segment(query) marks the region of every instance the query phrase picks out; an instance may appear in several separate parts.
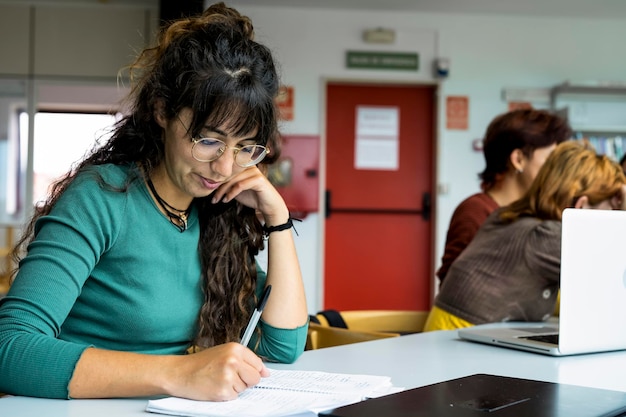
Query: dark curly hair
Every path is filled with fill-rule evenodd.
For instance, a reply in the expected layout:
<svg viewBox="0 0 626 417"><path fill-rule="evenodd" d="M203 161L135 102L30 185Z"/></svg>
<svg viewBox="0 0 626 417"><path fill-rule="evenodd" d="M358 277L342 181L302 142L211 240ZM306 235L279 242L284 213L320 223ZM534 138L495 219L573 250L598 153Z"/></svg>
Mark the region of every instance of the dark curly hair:
<svg viewBox="0 0 626 417"><path fill-rule="evenodd" d="M227 129L237 136L256 131L256 141L272 149L262 164L270 164L280 156L280 137L277 124L277 111L274 100L279 91L279 78L270 50L255 41L252 23L247 17L219 2L211 6L200 15L181 19L162 27L155 46L144 50L128 69L132 87L127 100L128 114L115 124L111 138L101 146L97 146L63 178L54 184L46 201L37 210L13 252L15 260L34 236L34 224L39 217L47 215L78 173L93 165L106 164L138 164L146 177L165 159L162 131L154 116L157 103L167 119L174 119L184 107L194 111L188 133L196 137L205 125L221 126L227 123ZM224 204L211 204L210 197L195 198L194 203L198 209L201 229L198 248L203 272L204 304L199 315L198 330L193 345L207 347L238 339L254 306L249 301L255 299L256 279L255 256L263 249L262 228L254 210L235 202ZM117 191L124 192L132 181L142 181L144 177L136 176ZM102 186L113 188L101 179Z"/></svg>

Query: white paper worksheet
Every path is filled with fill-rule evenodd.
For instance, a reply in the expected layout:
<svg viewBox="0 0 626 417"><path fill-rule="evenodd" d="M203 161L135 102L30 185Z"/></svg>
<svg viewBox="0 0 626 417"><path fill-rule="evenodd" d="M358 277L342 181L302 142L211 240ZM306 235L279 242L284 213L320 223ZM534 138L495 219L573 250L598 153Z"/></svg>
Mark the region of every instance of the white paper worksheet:
<svg viewBox="0 0 626 417"><path fill-rule="evenodd" d="M365 375L342 374L312 371L276 370L272 368L270 377L265 378L256 386L245 391L235 400L222 402L197 401L172 397L149 401L146 410L151 412L179 416L190 416L194 417L207 416L215 417L241 415L252 417L281 416L309 411L315 412L360 401L365 398L378 396L397 391L393 387L389 377Z"/></svg>

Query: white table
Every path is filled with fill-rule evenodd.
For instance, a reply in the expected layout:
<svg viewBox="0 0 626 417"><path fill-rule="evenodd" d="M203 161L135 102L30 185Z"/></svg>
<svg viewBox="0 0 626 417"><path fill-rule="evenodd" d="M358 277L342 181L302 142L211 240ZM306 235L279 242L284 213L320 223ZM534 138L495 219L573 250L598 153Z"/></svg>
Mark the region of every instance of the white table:
<svg viewBox="0 0 626 417"><path fill-rule="evenodd" d="M270 368L315 370L344 373L355 373L391 376L394 385L409 388L421 386L476 373L487 373L616 390L626 391L626 351L583 355L557 358L468 342L458 339L456 331L445 331L411 335L306 352L296 363L289 365L270 364ZM0 398L0 417L110 417L144 417L152 415L144 412L147 399L93 400L53 400L18 397Z"/></svg>

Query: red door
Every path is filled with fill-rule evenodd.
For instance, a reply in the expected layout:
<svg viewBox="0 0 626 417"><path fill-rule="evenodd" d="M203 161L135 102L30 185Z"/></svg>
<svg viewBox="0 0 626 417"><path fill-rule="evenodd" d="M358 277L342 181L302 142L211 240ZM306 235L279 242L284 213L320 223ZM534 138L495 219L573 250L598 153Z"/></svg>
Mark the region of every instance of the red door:
<svg viewBox="0 0 626 417"><path fill-rule="evenodd" d="M402 309L425 310L430 309L432 273L432 243L431 198L433 190L433 174L435 118L435 86L377 85L361 85L330 82L327 86L326 123L326 187L327 191L325 233L324 308L343 310L360 309ZM368 117L374 120L374 125L367 126Z"/></svg>

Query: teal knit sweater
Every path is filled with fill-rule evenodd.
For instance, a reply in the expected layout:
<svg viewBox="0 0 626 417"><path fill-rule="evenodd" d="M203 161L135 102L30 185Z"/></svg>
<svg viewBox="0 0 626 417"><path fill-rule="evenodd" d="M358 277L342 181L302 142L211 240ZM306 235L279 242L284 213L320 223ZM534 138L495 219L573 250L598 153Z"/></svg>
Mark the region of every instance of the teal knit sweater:
<svg viewBox="0 0 626 417"><path fill-rule="evenodd" d="M202 301L200 261L198 253L199 225L197 212L191 211L187 231L182 233L161 214L142 181L133 181L125 192L101 185L99 177L115 187L123 187L129 177L137 175L136 167L103 165L81 174L59 200L50 214L39 219L36 225L36 239L31 243L8 295L0 301L0 392L41 397L68 398L68 386L76 364L84 350L91 346L105 349L158 354L183 354L193 338ZM261 339L256 353L276 362L293 362L303 352L307 326L294 329L277 329L261 321ZM266 275L258 268L258 294L264 286Z"/></svg>

